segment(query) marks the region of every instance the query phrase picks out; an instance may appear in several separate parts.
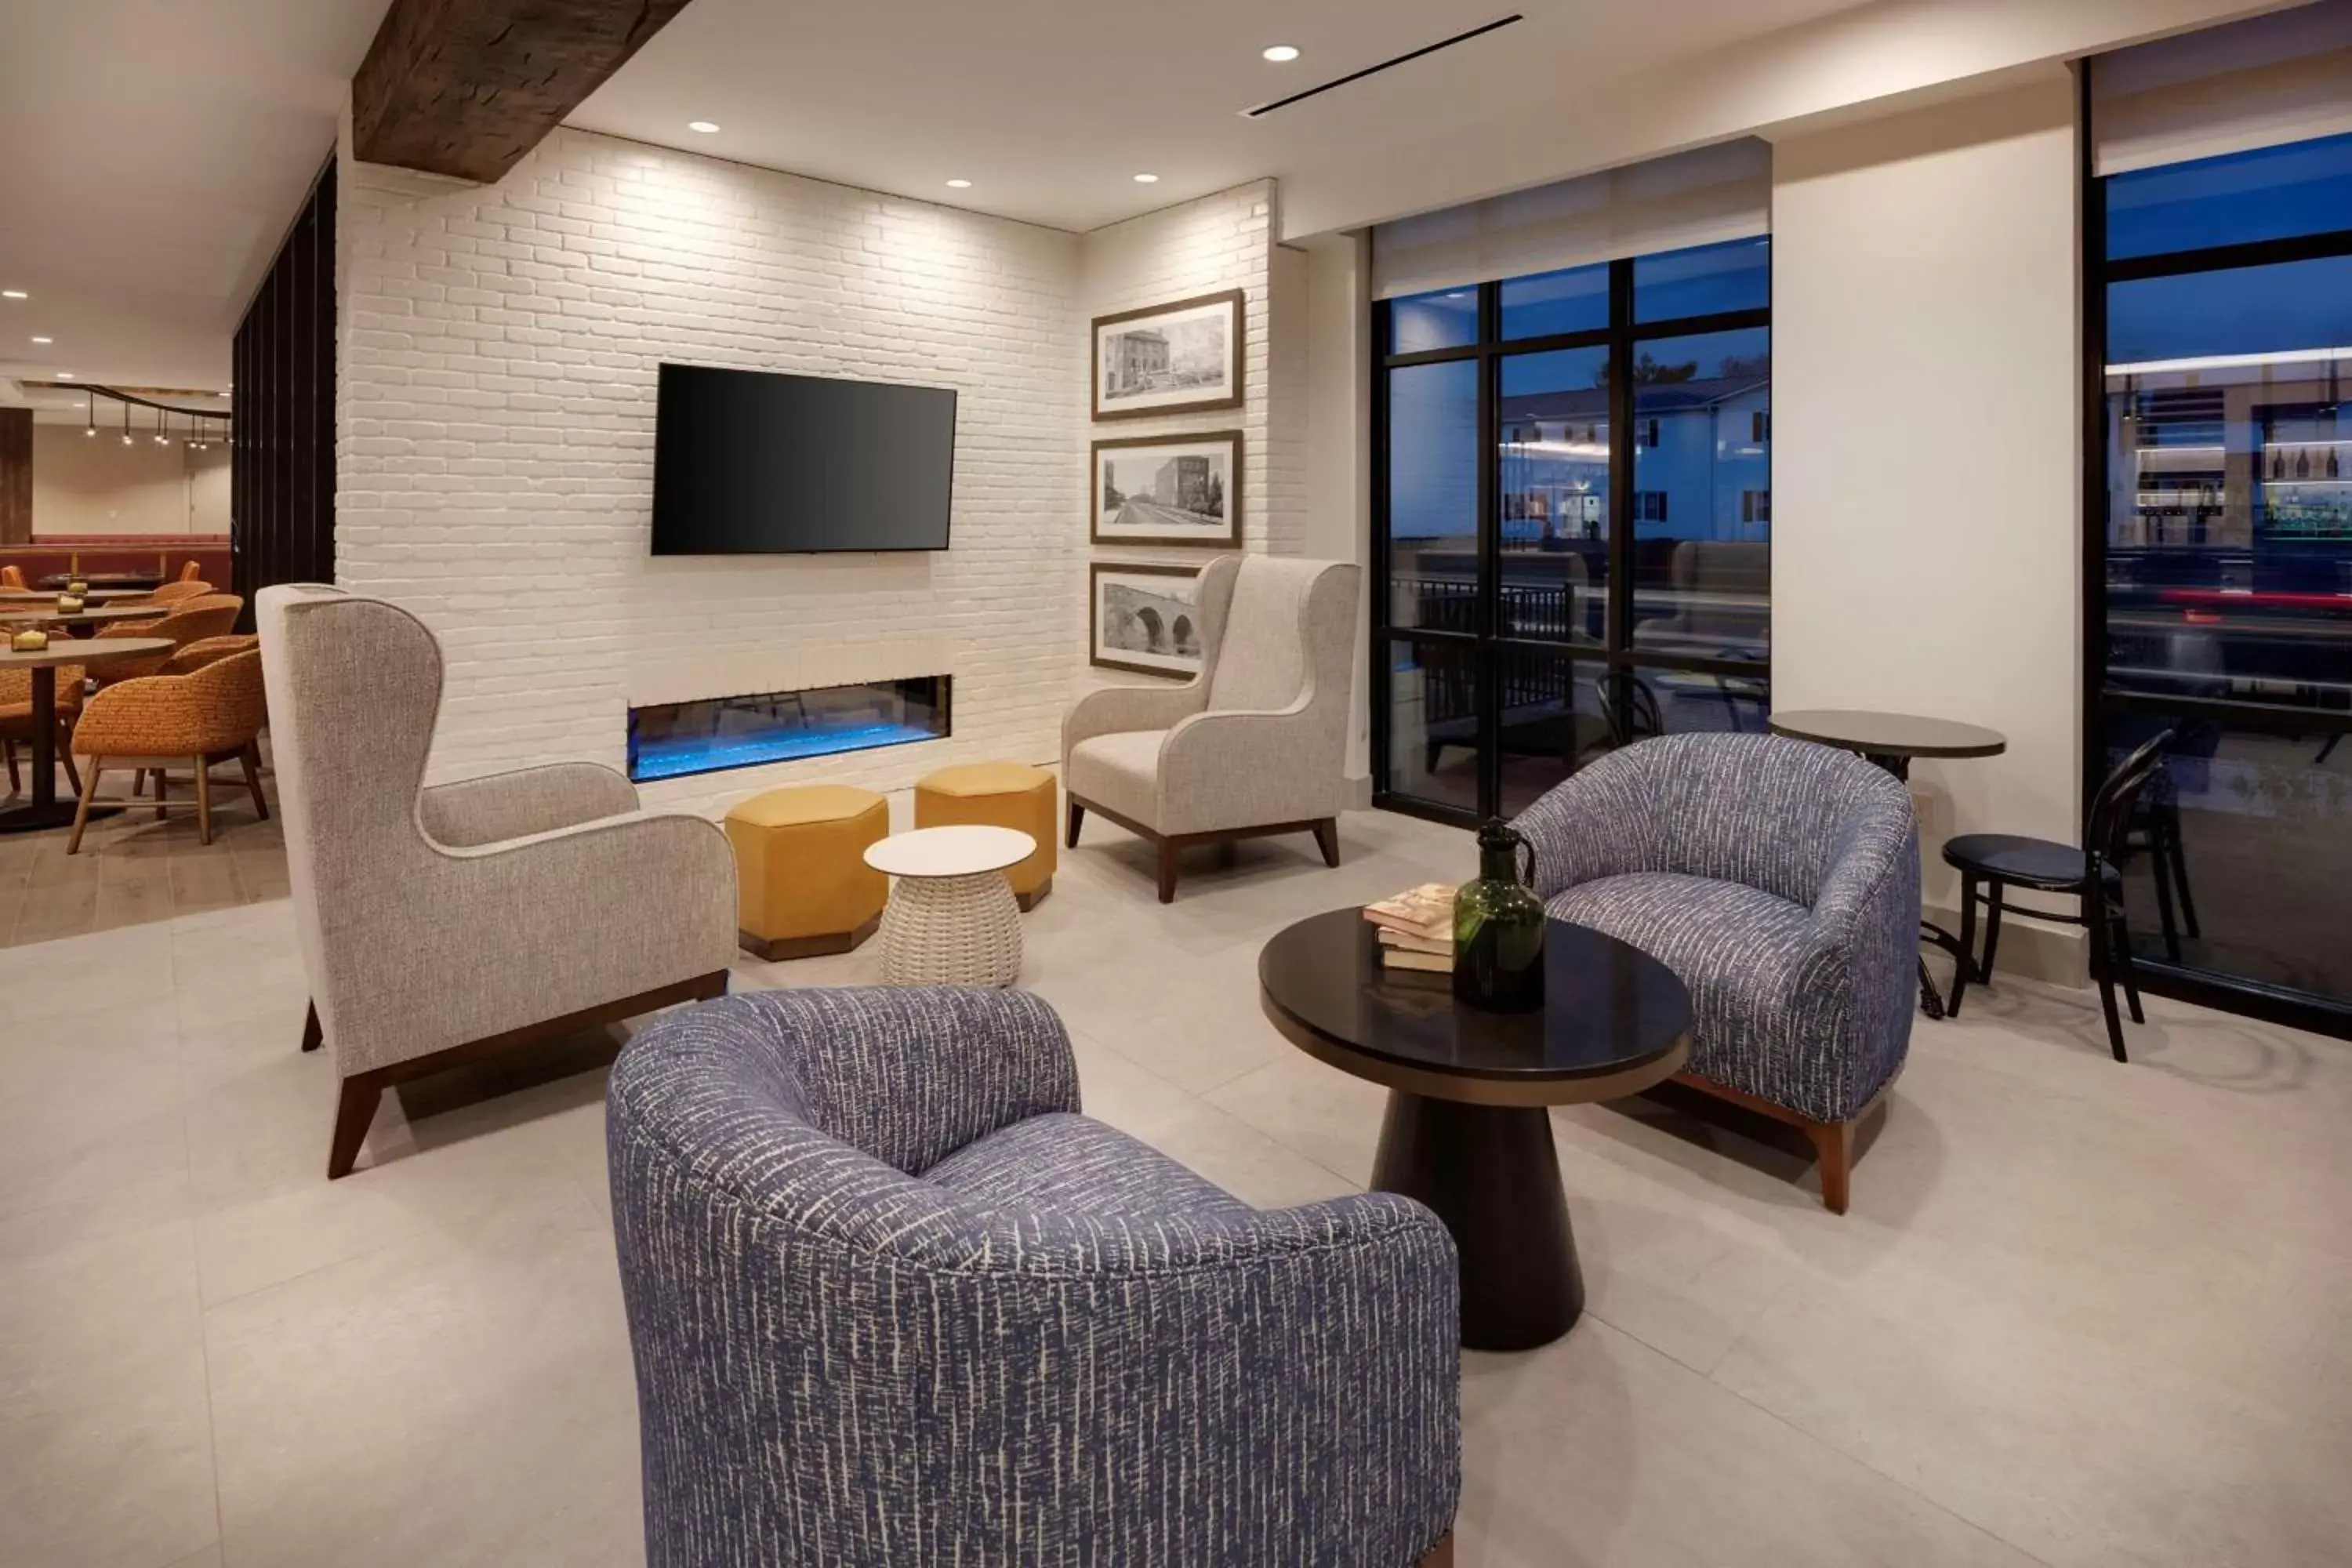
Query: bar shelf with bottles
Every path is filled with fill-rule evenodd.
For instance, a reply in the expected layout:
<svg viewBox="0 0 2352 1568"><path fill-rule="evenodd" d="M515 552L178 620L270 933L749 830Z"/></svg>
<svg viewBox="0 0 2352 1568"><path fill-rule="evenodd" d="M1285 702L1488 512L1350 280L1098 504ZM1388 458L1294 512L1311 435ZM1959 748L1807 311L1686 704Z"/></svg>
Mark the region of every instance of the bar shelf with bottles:
<svg viewBox="0 0 2352 1568"><path fill-rule="evenodd" d="M2326 540L2352 538L2352 440L2277 438L2264 443L2260 468L2264 532L2273 539Z"/></svg>

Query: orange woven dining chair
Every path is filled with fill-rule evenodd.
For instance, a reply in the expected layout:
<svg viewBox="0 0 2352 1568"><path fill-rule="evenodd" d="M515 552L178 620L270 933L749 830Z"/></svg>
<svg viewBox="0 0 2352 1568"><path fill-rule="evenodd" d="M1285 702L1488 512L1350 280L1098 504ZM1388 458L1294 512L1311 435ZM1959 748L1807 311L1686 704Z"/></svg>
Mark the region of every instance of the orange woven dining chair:
<svg viewBox="0 0 2352 1568"><path fill-rule="evenodd" d="M173 605L213 595L215 591L210 584L184 579L160 586L141 599L127 602L135 605Z"/></svg>
<svg viewBox="0 0 2352 1568"><path fill-rule="evenodd" d="M214 595L188 599L168 608L168 612L156 619L110 624L97 634L98 637L164 637L173 642L173 649L144 658L108 662L98 678L101 688L161 673L173 654L198 640L228 634L245 603L239 595Z"/></svg>
<svg viewBox="0 0 2352 1568"><path fill-rule="evenodd" d="M11 563L0 566L0 588L25 590L29 586L20 566Z"/></svg>
<svg viewBox="0 0 2352 1568"><path fill-rule="evenodd" d="M199 582L202 577L202 567L197 561L191 559L185 563L180 572L177 581L181 584Z"/></svg>
<svg viewBox="0 0 2352 1568"><path fill-rule="evenodd" d="M110 766L156 771L158 815L166 809L161 768L186 762L193 764L200 843L212 843L211 768L232 760L239 763L258 816L266 822L269 814L260 782L257 738L267 717L260 653L257 646L210 662L184 674L148 676L113 684L87 699L73 731L72 751L89 763L81 772L77 815L67 853L77 854L101 775Z"/></svg>

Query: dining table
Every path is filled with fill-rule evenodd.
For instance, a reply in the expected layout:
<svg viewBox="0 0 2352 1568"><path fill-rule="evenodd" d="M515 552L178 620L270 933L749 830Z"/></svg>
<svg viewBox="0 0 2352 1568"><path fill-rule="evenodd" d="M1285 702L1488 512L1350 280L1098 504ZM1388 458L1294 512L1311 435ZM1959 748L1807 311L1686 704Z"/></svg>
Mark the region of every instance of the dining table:
<svg viewBox="0 0 2352 1568"><path fill-rule="evenodd" d="M1800 710L1774 712L1769 721L1771 732L1855 752L1900 780L1907 781L1914 759L1967 760L1993 757L2006 752L2007 741L2003 733L1979 725L1929 716L1862 710ZM1963 973L1973 962L1957 936L1923 917L1920 922L1920 940L1952 956ZM1931 1020L1946 1017L1948 1008L1922 956L1918 965L1920 1008Z"/></svg>
<svg viewBox="0 0 2352 1568"><path fill-rule="evenodd" d="M0 588L0 608L30 608L55 603L59 591ZM82 596L88 604L114 603L133 600L147 602L152 590L133 588L90 588Z"/></svg>
<svg viewBox="0 0 2352 1568"><path fill-rule="evenodd" d="M28 627L63 627L73 639L91 638L101 626L117 622L161 619L168 611L166 607L146 605L87 607L74 613L32 607L19 609L0 607L0 633Z"/></svg>
<svg viewBox="0 0 2352 1568"><path fill-rule="evenodd" d="M21 651L0 646L0 670L23 669L29 673L32 763L29 798L23 804L0 809L0 835L36 831L69 825L76 816L76 803L58 799L56 793L57 670L66 667L87 667L170 652L174 646L171 638L125 637L55 643L43 649ZM90 816L110 815L118 807L94 808Z"/></svg>
<svg viewBox="0 0 2352 1568"><path fill-rule="evenodd" d="M55 590L63 588L72 582L80 581L92 589L111 588L141 592L152 590L163 582L162 574L149 572L115 571L111 572L50 574L38 580L37 586Z"/></svg>

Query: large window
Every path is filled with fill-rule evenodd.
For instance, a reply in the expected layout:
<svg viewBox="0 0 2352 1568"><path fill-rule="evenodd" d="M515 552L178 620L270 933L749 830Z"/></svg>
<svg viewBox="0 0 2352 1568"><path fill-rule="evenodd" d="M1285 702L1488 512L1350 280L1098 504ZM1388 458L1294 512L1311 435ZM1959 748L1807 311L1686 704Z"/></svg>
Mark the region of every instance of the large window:
<svg viewBox="0 0 2352 1568"><path fill-rule="evenodd" d="M1770 478L1769 239L1759 237L1394 299L1381 306L1376 337L1386 352L1376 374L1375 762L1381 804L1454 819L1516 813L1596 753L1664 730L1762 730L1769 703Z"/></svg>
<svg viewBox="0 0 2352 1568"><path fill-rule="evenodd" d="M2092 645L2085 772L2095 778L2137 744L2162 732L2173 735L2166 766L2134 822L2126 887L2135 952L2179 992L2219 1002L2264 1000L2309 1022L2352 1022L2352 413L2341 408L2352 360L2352 137L2339 137L2116 174L2092 184L2085 216L2093 247L2092 341L2105 345L2090 547Z"/></svg>

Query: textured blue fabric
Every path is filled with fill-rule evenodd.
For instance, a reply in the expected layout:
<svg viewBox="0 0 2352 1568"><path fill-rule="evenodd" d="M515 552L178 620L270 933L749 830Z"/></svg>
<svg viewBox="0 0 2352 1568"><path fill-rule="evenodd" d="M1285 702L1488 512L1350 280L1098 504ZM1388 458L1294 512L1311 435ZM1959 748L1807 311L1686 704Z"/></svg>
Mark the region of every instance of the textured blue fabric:
<svg viewBox="0 0 2352 1568"><path fill-rule="evenodd" d="M1082 1131L1067 1036L1044 1002L1015 992L898 988L751 994L670 1015L638 1036L615 1066L608 1094L608 1145L619 1256L638 1375L648 1560L654 1568L749 1568L779 1564L1326 1565L1405 1568L1450 1528L1459 1486L1457 1279L1453 1243L1433 1215L1407 1200L1378 1193L1269 1213L1250 1209L1114 1133ZM1058 1151L1085 1170L1059 1178L1044 1167ZM1099 1168L1124 1155L1145 1169L1124 1176Z"/></svg>
<svg viewBox="0 0 2352 1568"><path fill-rule="evenodd" d="M1691 1071L1822 1121L1850 1121L1896 1074L1907 1051L1914 1008L1919 889L1917 828L1906 788L1882 770L1843 752L1780 737L1694 734L1650 739L1599 760L1541 798L1515 823L1535 846L1538 889L1554 916L1619 936L1659 958L1690 987L1695 1002Z"/></svg>
<svg viewBox="0 0 2352 1568"><path fill-rule="evenodd" d="M977 1141L922 1173L924 1181L949 1189L976 1207L1003 1212L1064 1207L1101 1216L1146 1217L1178 1214L1233 1217L1248 1215L1249 1207L1182 1165L1112 1127L1076 1114L1055 1113L1030 1118Z"/></svg>

